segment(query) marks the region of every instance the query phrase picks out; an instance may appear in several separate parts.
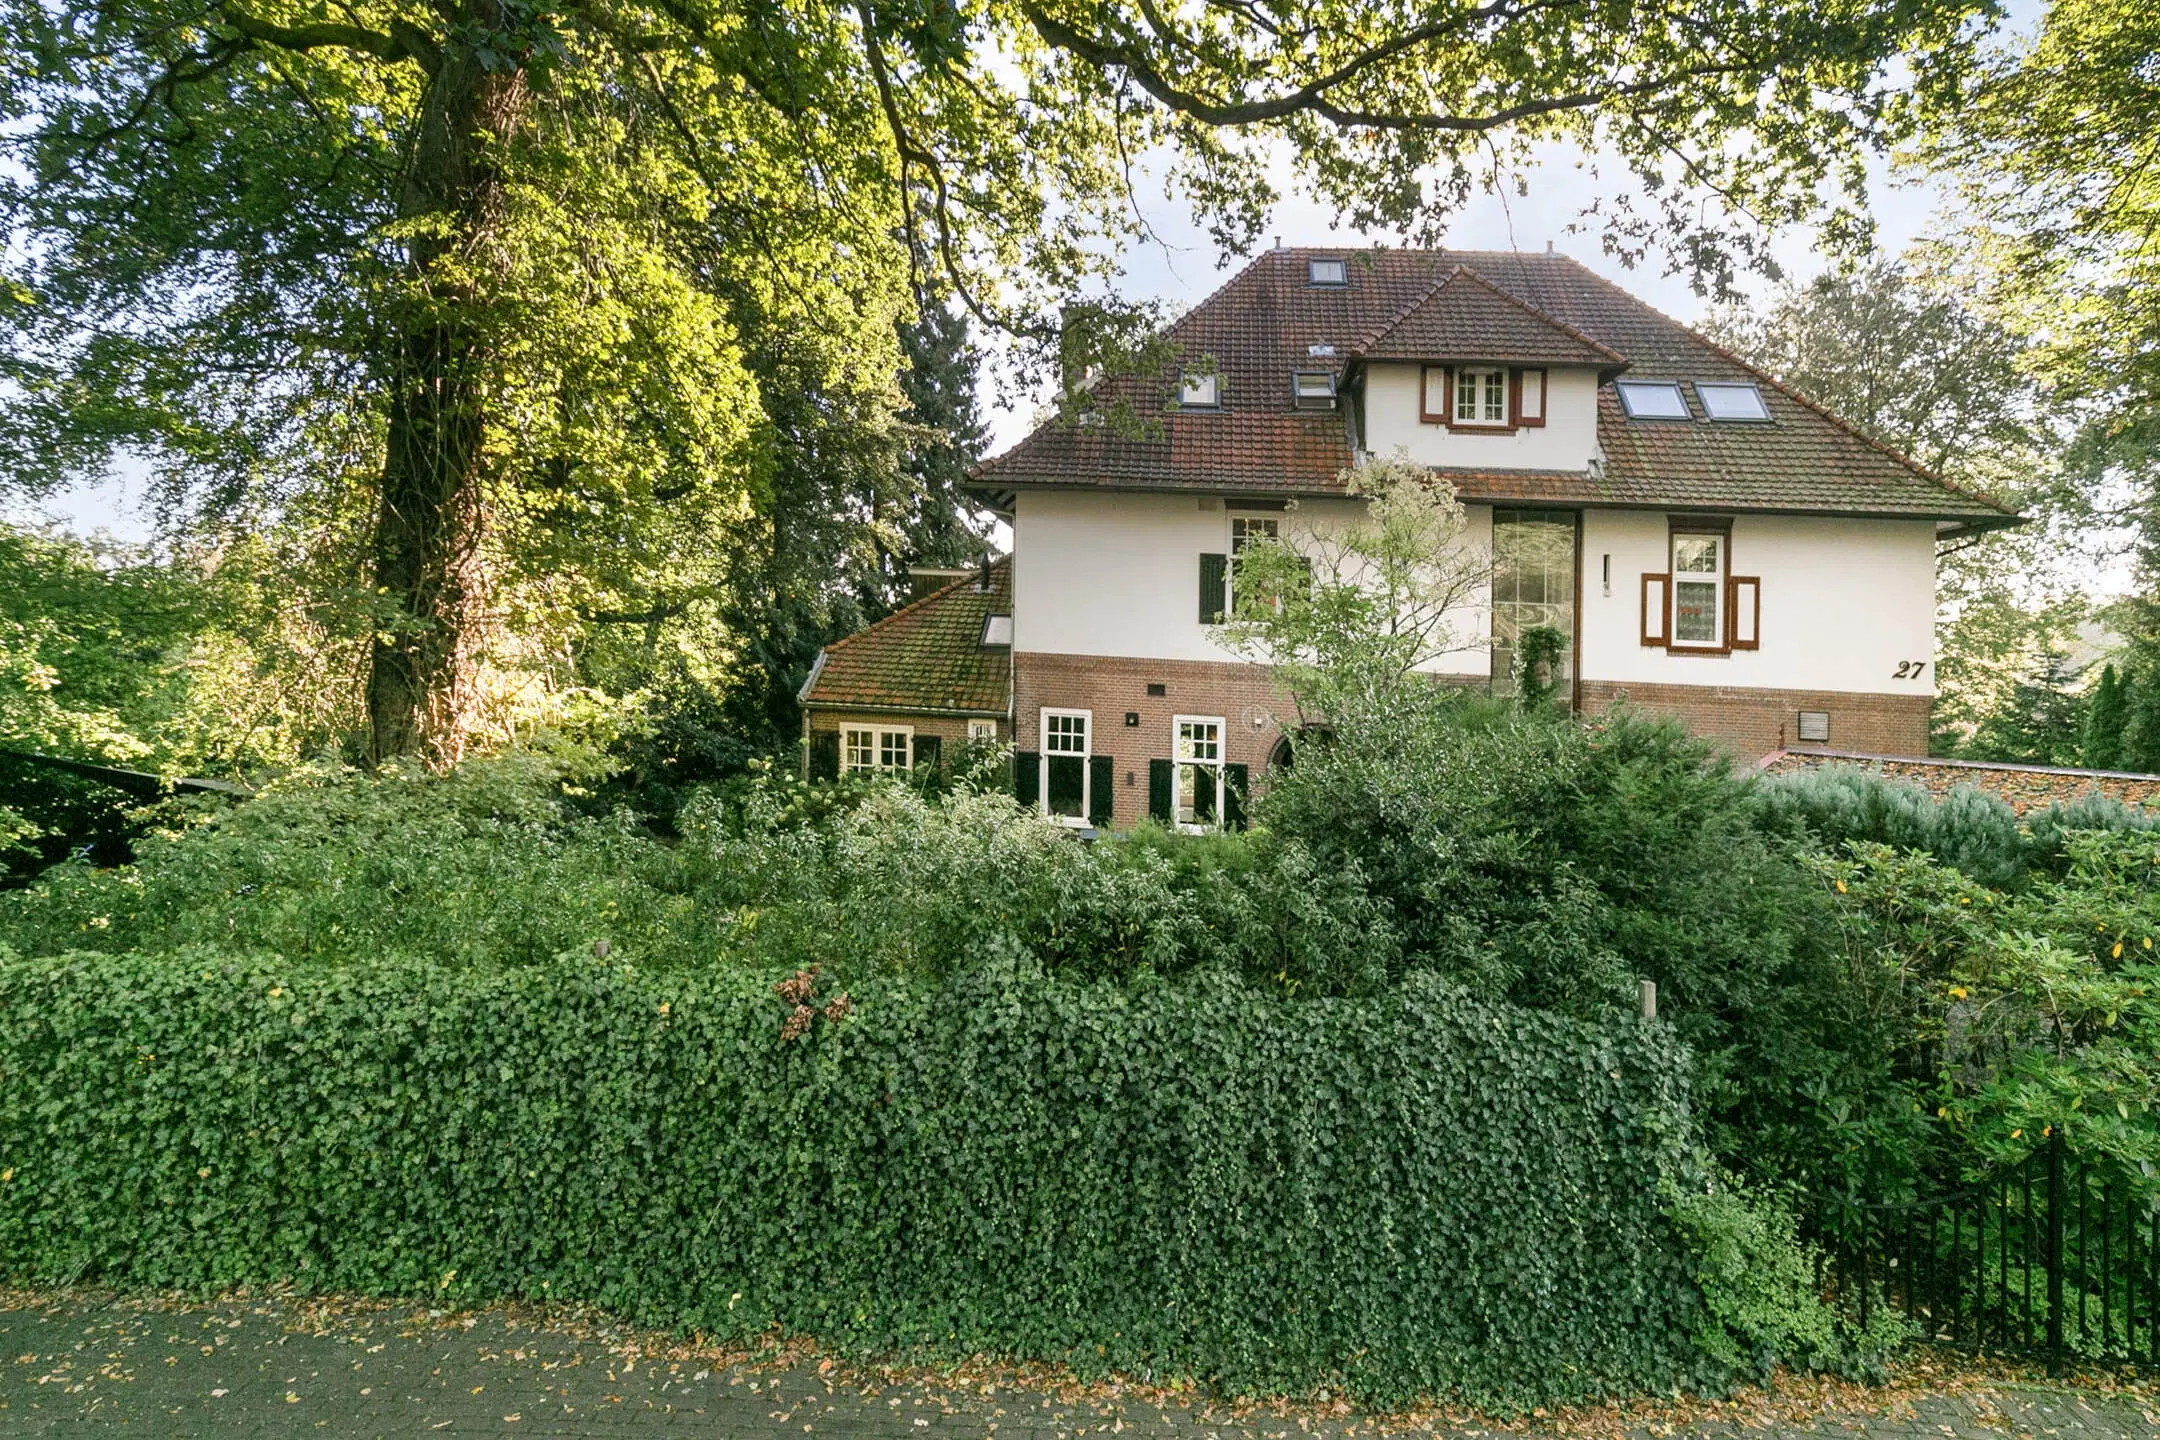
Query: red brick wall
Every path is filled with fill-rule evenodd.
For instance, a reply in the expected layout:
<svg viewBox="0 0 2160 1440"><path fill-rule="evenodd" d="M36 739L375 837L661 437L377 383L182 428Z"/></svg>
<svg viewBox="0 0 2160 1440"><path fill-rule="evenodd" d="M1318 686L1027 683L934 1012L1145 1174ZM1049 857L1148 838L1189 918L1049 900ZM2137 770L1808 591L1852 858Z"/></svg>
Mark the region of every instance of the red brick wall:
<svg viewBox="0 0 2160 1440"><path fill-rule="evenodd" d="M948 763L966 741L968 717L915 715L820 709L808 711L808 732L836 732L844 727L861 726L911 729L916 736L932 735L941 737L943 753ZM1012 726L1001 719L998 723L998 736L1001 741L1011 741ZM807 774L807 750L802 759L803 773Z"/></svg>
<svg viewBox="0 0 2160 1440"><path fill-rule="evenodd" d="M1752 761L1781 748L1799 745L1797 719L1800 710L1823 711L1829 714L1829 748L1895 755L1927 755L1931 700L1930 696L1584 681L1581 686L1582 711L1593 715L1623 697L1641 711L1680 718L1694 733L1720 741L1742 760Z"/></svg>
<svg viewBox="0 0 2160 1440"><path fill-rule="evenodd" d="M1112 822L1120 828L1135 825L1147 816L1149 760L1172 758L1175 715L1219 717L1224 721L1226 761L1248 765L1256 782L1282 732L1275 717L1289 708L1264 667L1257 665L1026 653L1015 655L1016 718L1014 745L1019 752L1040 750L1042 708L1086 709L1093 713L1092 752L1114 758L1116 779ZM1148 685L1162 684L1166 694L1149 696ZM1268 717L1257 729L1249 720L1256 713ZM1128 712L1137 717L1137 725L1126 725Z"/></svg>

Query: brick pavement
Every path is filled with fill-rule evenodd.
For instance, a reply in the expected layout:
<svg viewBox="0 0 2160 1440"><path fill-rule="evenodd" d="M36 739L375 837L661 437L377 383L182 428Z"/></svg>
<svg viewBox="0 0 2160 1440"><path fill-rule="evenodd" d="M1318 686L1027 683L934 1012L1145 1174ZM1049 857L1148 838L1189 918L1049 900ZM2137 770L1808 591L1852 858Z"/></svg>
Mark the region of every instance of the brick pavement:
<svg viewBox="0 0 2160 1440"><path fill-rule="evenodd" d="M1192 1440L1320 1440L1375 1431L1372 1416L1223 1415L1102 1391L1083 1399L1006 1382L893 1386L837 1382L809 1361L786 1365L701 1361L685 1350L644 1351L622 1332L497 1311L438 1318L404 1307L310 1307L287 1301L225 1301L199 1306L78 1294L32 1299L0 1292L0 1436L137 1435L171 1437L515 1435L629 1437L662 1433L736 1440L1075 1440L1085 1435ZM1601 1431L1646 1440L1841 1434L1871 1440L2160 1438L2151 1398L2075 1388L1988 1385L1864 1406L1754 1416L1728 1405L1717 1419L1645 1416ZM1440 1429L1465 1439L1492 1434L1490 1426L1463 1420Z"/></svg>

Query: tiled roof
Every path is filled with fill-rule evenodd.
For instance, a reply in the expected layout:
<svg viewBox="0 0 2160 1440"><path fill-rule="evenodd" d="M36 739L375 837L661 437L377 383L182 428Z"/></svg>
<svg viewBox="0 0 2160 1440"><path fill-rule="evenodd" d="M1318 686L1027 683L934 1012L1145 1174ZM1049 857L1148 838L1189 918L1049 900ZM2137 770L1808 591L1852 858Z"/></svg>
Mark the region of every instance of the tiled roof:
<svg viewBox="0 0 2160 1440"><path fill-rule="evenodd" d="M1011 647L982 645L985 624L990 615L1012 615L1011 562L1009 556L989 567L989 586L979 590L976 575L953 582L857 633L826 646L799 697L807 707L933 711L1003 716L1009 712L1012 689Z"/></svg>
<svg viewBox="0 0 2160 1440"><path fill-rule="evenodd" d="M1290 390L1294 370L1326 368L1341 377L1397 323L1443 329L1444 305L1423 314L1439 291L1476 304L1494 330L1486 345L1584 343L1608 374L1624 355L1629 378L1759 382L1772 424L1710 423L1698 414L1693 422L1630 421L1609 382L1599 392L1598 434L1605 457L1603 476L1492 472L1462 481L1465 499L1540 497L1574 503L1936 517L1983 525L2007 523L2011 513L1924 470L1564 255L1505 252L1286 250L1264 253L1166 332L1184 370L1208 364L1222 377L1221 411L1175 408L1176 373L1106 382L1097 397L1129 406L1141 429L1050 422L978 470L978 484L989 491L1045 486L1339 494L1339 475L1352 459L1346 413L1295 410ZM1315 257L1348 258L1348 285L1309 285L1306 262Z"/></svg>
<svg viewBox="0 0 2160 1440"><path fill-rule="evenodd" d="M1434 361L1487 361L1526 364L1568 364L1618 368L1626 363L1623 356L1503 291L1467 267L1458 265L1419 297L1351 347L1356 358Z"/></svg>

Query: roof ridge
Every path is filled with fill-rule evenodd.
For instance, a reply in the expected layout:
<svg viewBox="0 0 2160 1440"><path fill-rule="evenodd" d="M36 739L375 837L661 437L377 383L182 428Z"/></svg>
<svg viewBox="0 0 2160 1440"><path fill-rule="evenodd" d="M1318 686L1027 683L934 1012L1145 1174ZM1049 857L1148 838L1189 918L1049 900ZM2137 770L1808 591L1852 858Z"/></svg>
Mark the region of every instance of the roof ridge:
<svg viewBox="0 0 2160 1440"><path fill-rule="evenodd" d="M943 597L969 582L971 576L963 576L893 611L859 630L831 642L820 648L824 652L838 650ZM1012 556L1008 554L993 561L980 573L993 573L1010 565Z"/></svg>
<svg viewBox="0 0 2160 1440"><path fill-rule="evenodd" d="M2016 518L2016 512L1992 497L1951 480L1830 410L1822 403L1759 366L1732 351L1685 322L1671 316L1569 256L1557 256L1600 285L1678 329L1714 353L1751 374L1844 433L1881 452L1920 477L1948 491L1986 505L2004 515Z"/></svg>

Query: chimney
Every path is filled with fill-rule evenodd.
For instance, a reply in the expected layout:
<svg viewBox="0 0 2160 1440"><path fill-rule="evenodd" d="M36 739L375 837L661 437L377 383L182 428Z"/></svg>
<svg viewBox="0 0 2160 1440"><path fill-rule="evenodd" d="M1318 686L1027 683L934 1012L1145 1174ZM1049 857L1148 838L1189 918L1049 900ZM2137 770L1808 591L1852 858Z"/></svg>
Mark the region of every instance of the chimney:
<svg viewBox="0 0 2160 1440"><path fill-rule="evenodd" d="M1550 255L1555 253L1554 240L1548 239L1546 246L1546 253Z"/></svg>

